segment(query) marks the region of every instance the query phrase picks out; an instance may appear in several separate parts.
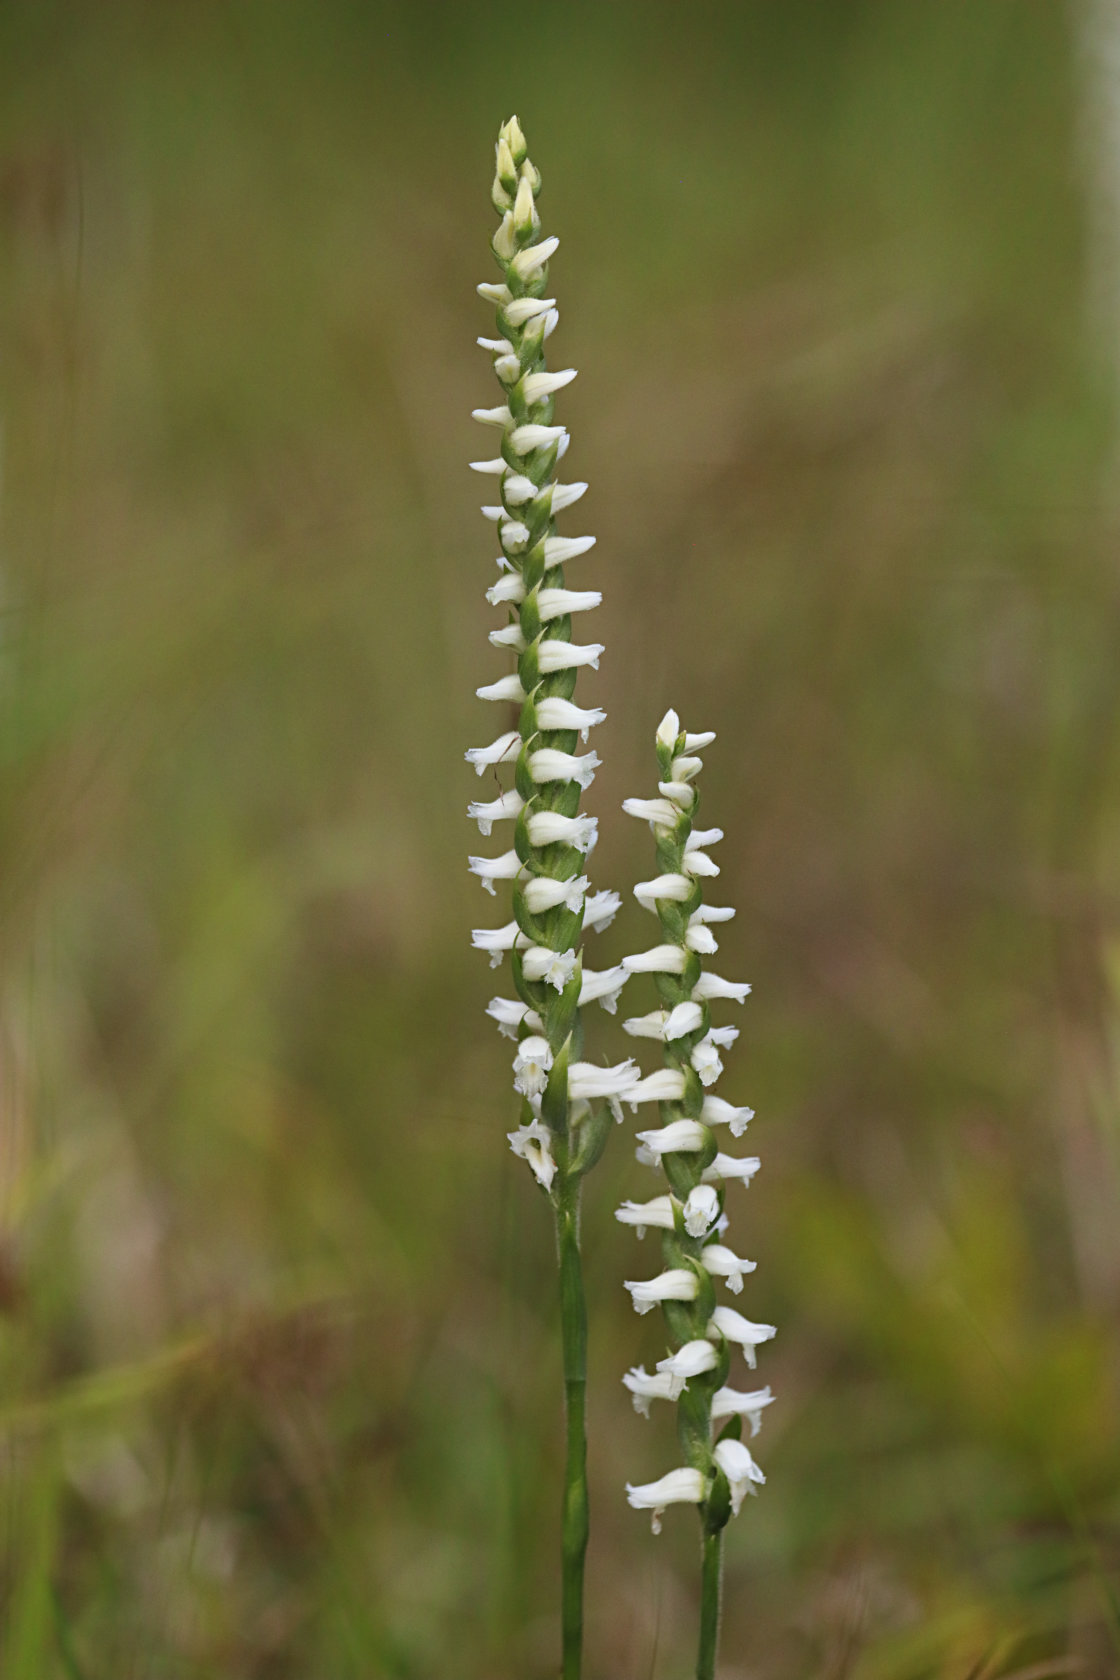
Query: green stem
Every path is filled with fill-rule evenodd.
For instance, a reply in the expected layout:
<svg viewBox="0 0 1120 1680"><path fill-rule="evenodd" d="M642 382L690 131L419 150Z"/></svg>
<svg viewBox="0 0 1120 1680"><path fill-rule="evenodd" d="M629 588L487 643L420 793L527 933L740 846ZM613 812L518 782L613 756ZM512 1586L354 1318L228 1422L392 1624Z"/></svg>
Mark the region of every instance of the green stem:
<svg viewBox="0 0 1120 1680"><path fill-rule="evenodd" d="M702 1544L702 1557L700 1635L696 1675L698 1680L714 1680L719 1631L721 1588L723 1529L713 1534L704 1533Z"/></svg>
<svg viewBox="0 0 1120 1680"><path fill-rule="evenodd" d="M586 1456L586 1357L587 1327L579 1239L579 1179L565 1179L557 1188L556 1205L560 1282L561 1329L566 1407L566 1458L562 1526L562 1680L579 1680L581 1672L583 1625L583 1581L589 1526Z"/></svg>

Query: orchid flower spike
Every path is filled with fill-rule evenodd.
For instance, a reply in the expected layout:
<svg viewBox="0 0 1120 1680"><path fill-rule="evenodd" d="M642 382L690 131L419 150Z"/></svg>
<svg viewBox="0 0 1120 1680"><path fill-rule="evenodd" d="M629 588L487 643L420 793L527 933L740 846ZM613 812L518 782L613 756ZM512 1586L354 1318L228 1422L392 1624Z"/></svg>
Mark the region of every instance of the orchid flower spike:
<svg viewBox="0 0 1120 1680"><path fill-rule="evenodd" d="M485 519L501 545L498 580L486 592L507 620L489 639L515 661L514 668L477 688L481 700L519 709L519 723L465 754L479 775L497 779L501 766L510 766L512 786L468 808L484 836L507 823L505 846L495 857L470 857L468 866L491 896L510 883L514 920L498 930L476 929L473 942L498 966L509 953L518 1002L496 1000L489 1008L500 1029L518 1042L512 1081L522 1100L522 1120L510 1143L556 1202L597 1158L611 1121L639 1076L631 1062L607 1069L576 1060L581 1006L595 1000L612 1013L629 970L584 967L583 936L607 927L619 904L618 894L591 890L586 859L595 838L595 819L578 811L600 761L595 750L578 750L607 715L600 707L577 705L572 697L580 665L596 666L603 647L591 639L573 643L572 616L584 618L602 602L598 589L568 588L564 569L594 547L594 536L559 536L555 516L582 498L587 485L559 483L556 470L569 442L566 429L554 421L554 399L576 376L575 369L548 370L545 348L559 317L548 289L548 265L559 241L543 236L539 211L540 173L528 157L524 133L514 117L500 131L491 197L500 221L490 244L502 278L478 289L495 307L495 336L478 339L490 358L501 396L496 405L475 409L475 418L499 438L491 458L471 463L486 479Z"/></svg>
<svg viewBox="0 0 1120 1680"><path fill-rule="evenodd" d="M661 1511L671 1502L697 1503L705 1536L715 1538L765 1478L741 1439L744 1417L754 1435L772 1398L770 1389L741 1392L729 1385L733 1353L753 1368L757 1347L775 1335L775 1327L750 1321L718 1298L723 1288L738 1296L755 1266L723 1241L728 1222L724 1207L729 1182L749 1183L759 1164L756 1158L725 1155L718 1146L716 1126L739 1138L753 1111L714 1094L737 1029L711 1022L712 1001L745 998L749 987L704 973L704 959L717 948L709 925L731 919L732 910L704 904L704 880L718 871L704 849L722 839L722 831L696 829L702 752L715 736L683 731L677 713L669 711L657 730L658 782L653 796L625 800L623 809L652 826L657 874L636 887L638 901L659 918L660 942L622 962L628 973L652 975L659 1007L622 1023L632 1038L661 1044L664 1065L634 1082L625 1100L634 1106L657 1103L661 1125L638 1132L638 1160L662 1172L666 1191L643 1202L625 1202L616 1212L621 1223L661 1233L661 1269L655 1275L625 1285L639 1314L661 1305L672 1350L651 1375L640 1365L623 1378L637 1409L648 1416L651 1399L666 1399L678 1406L678 1432L686 1465L651 1484L627 1488L629 1502L654 1511L656 1531Z"/></svg>

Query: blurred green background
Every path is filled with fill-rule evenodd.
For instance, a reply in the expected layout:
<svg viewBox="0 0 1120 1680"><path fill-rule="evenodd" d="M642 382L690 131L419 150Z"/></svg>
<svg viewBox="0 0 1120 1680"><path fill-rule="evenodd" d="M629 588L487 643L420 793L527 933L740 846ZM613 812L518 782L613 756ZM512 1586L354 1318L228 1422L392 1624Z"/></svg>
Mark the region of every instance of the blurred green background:
<svg viewBox="0 0 1120 1680"><path fill-rule="evenodd" d="M725 827L719 900L739 905L717 966L756 985L722 1089L759 1110L750 1136L765 1169L734 1211L739 1248L759 1260L745 1310L781 1328L759 1367L778 1395L758 1444L769 1485L729 1531L722 1680L985 1680L1116 1674L1120 1650L1120 1176L1117 1169L1120 796L1117 383L1120 141L1109 127L1108 10L953 0L653 0L506 9L350 0L8 0L0 12L0 1670L5 1680L535 1679L555 1670L560 1443L551 1220L509 1148L509 1049L481 1012L497 988L467 930L496 918L465 865L475 784L462 753L494 730L473 689L507 667L486 643L493 547L465 461L486 451L469 409L496 400L484 352L493 137L516 109L541 172L562 320L552 362L582 369L557 406L590 495L563 528L599 536L571 582L606 592L594 629L609 651L579 693L604 706L595 884L623 887L652 872L647 831L610 813L654 781L651 734L666 704L720 737L706 772L704 819ZM586 1188L593 1374L589 1680L665 1680L690 1670L697 1577L693 1518L677 1510L656 1542L621 1490L675 1463L671 1417L635 1418L619 1375L660 1352L657 1318L635 1319L620 1280L650 1267L610 1210L650 1186L621 1133ZM648 944L651 925L630 900L593 961ZM634 1046L594 1009L590 1051L613 1062Z"/></svg>

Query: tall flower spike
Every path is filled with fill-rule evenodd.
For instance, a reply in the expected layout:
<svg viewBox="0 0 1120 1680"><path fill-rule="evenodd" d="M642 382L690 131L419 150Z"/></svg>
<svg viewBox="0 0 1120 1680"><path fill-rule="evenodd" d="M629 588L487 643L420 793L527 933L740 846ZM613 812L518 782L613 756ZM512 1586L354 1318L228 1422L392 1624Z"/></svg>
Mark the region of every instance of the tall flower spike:
<svg viewBox="0 0 1120 1680"><path fill-rule="evenodd" d="M753 1323L717 1299L717 1285L739 1294L753 1265L724 1244L726 1184L738 1179L747 1184L760 1163L754 1158L722 1154L714 1127L725 1125L738 1138L753 1114L712 1092L723 1066L720 1054L737 1036L736 1028L712 1027L710 1001L714 998L744 998L749 988L703 975L702 958L716 947L708 925L729 919L734 911L704 905L702 878L719 873L703 849L723 837L719 830L696 831L698 754L715 736L683 733L676 712L669 711L657 730L658 797L625 801L624 810L649 822L654 837L657 877L638 884L634 896L659 919L659 943L622 964L630 971L653 974L661 1008L623 1023L631 1036L662 1041L665 1066L632 1086L626 1099L634 1106L657 1101L662 1125L639 1133L638 1160L663 1170L670 1192L642 1206L625 1202L616 1216L625 1223L661 1229L663 1270L653 1278L625 1284L639 1313L661 1304L672 1350L650 1377L641 1366L622 1379L646 1416L652 1399L675 1400L683 1465L652 1484L627 1488L630 1504L656 1512L674 1500L698 1503L702 1529L702 1575L699 1680L709 1680L714 1672L719 1609L722 1529L764 1476L741 1441L743 1416L756 1434L770 1390L741 1394L727 1386L735 1343L753 1368L756 1347L776 1334L773 1326Z"/></svg>
<svg viewBox="0 0 1120 1680"><path fill-rule="evenodd" d="M637 1077L632 1061L604 1069L583 1061L580 1004L595 999L612 1012L628 971L583 969L582 935L606 926L618 905L617 894L591 892L586 870L596 824L578 808L600 762L596 752L577 750L606 713L573 703L579 666L597 666L603 646L593 641L572 642L572 617L599 606L599 591L568 589L563 567L593 548L593 536L557 536L554 516L583 497L585 483L558 484L555 471L570 439L553 417L554 396L577 376L574 369L547 370L544 347L560 319L548 288L548 263L559 241L543 234L537 204L542 182L515 116L499 132L491 200L501 220L490 244L503 278L477 288L496 308L495 336L478 340L491 356L501 401L474 411L474 419L499 433L498 455L471 464L488 479L484 517L495 527L502 550L487 598L509 616L489 640L514 655L517 669L478 689L480 698L518 709L518 727L465 754L480 775L513 765L513 788L469 808L484 835L504 819L512 822L512 847L491 859L471 857L468 865L491 893L501 881L512 881L514 921L500 930L476 930L472 941L498 965L508 950L518 1001L495 999L489 1007L501 1030L518 1041L513 1080L522 1098L521 1124L508 1138L552 1203L557 1223L568 1438L563 1544L563 1675L574 1680L580 1669L583 1560L588 1536L584 1423L585 1319L578 1236L579 1181L600 1156L613 1118Z"/></svg>

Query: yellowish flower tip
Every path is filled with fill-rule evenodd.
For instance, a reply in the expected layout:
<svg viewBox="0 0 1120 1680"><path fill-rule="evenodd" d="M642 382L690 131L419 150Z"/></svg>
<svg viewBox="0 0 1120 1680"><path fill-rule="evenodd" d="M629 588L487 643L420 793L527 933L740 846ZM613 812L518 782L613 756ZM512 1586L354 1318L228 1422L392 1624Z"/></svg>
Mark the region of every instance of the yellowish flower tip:
<svg viewBox="0 0 1120 1680"><path fill-rule="evenodd" d="M527 144L517 116L513 115L500 129L499 138L505 141L508 146L515 165L520 166L527 156Z"/></svg>

